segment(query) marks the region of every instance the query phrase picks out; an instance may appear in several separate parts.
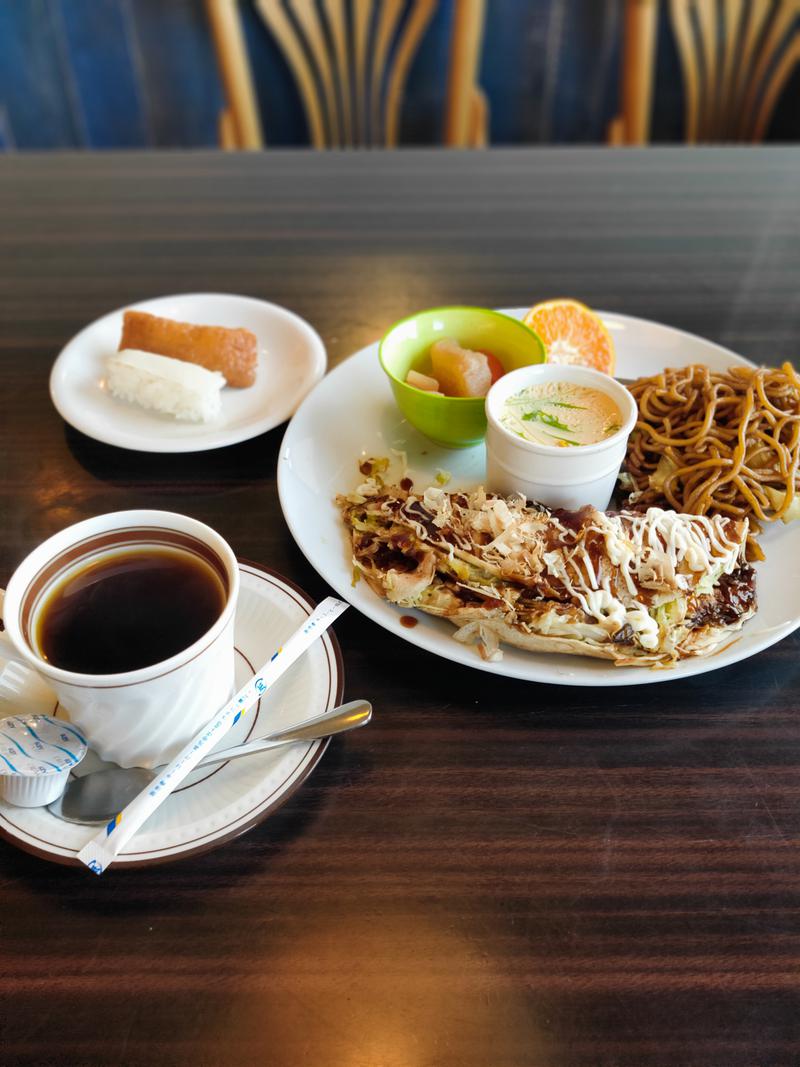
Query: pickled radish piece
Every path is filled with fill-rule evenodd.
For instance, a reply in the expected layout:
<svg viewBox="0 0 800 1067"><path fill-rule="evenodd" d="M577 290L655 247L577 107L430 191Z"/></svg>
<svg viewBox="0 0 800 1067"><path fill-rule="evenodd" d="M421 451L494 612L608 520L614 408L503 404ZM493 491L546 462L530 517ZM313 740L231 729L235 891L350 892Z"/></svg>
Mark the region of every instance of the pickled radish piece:
<svg viewBox="0 0 800 1067"><path fill-rule="evenodd" d="M443 338L432 345L430 350L433 372L442 390L447 396L462 397L482 397L486 395L492 383L492 376L487 357L482 353L463 348L453 338Z"/></svg>
<svg viewBox="0 0 800 1067"><path fill-rule="evenodd" d="M430 392L440 392L440 383L434 378L411 369L407 374L406 383L418 389Z"/></svg>

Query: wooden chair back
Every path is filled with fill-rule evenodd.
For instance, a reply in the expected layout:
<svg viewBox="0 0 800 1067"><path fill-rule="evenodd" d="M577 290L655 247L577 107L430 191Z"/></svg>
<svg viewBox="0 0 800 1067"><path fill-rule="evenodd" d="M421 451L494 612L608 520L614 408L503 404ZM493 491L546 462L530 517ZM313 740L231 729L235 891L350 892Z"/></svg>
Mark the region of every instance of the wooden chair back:
<svg viewBox="0 0 800 1067"><path fill-rule="evenodd" d="M669 15L682 70L685 99L685 138L688 143L723 141L762 141L776 106L789 79L800 60L800 0L669 0ZM647 143L649 136L657 24L658 0L626 0L623 51L622 92L622 114L610 124L609 139L612 143Z"/></svg>
<svg viewBox="0 0 800 1067"><path fill-rule="evenodd" d="M440 0L254 0L254 6L288 63L300 95L308 122L311 144L315 147L396 146L408 71ZM485 0L455 0L446 95L444 142L456 146L485 145L488 116L485 98L476 84L483 32ZM260 148L264 140L236 0L205 0L228 105L220 119L220 139L223 147Z"/></svg>

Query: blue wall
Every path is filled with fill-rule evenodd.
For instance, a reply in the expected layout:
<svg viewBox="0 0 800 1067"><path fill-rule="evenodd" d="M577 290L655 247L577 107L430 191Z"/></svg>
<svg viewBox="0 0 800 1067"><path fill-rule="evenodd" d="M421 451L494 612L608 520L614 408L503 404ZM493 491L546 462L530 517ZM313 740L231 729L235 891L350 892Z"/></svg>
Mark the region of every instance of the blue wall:
<svg viewBox="0 0 800 1067"><path fill-rule="evenodd" d="M0 0L0 148L210 146L217 144L217 118L222 101L202 0ZM617 102L621 0L489 0L481 82L490 100L492 143L602 142ZM400 133L404 144L428 144L440 141L448 38L453 0L442 0L411 69ZM281 54L248 3L244 0L245 29L256 76L267 141L274 145L307 144L307 132L301 104ZM654 140L680 140L682 107L678 60L666 24L659 36L658 68L659 84L654 110ZM790 141L800 138L799 71L777 111L769 138Z"/></svg>

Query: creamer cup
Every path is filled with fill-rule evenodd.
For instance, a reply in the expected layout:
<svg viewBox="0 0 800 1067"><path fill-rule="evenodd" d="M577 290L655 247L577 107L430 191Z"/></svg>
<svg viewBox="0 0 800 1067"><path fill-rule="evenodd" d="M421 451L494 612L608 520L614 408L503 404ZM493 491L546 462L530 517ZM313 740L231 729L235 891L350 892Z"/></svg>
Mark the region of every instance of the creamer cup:
<svg viewBox="0 0 800 1067"><path fill-rule="evenodd" d="M49 804L64 791L71 770L81 762L87 751L86 740L74 727L49 716L41 715L18 715L0 719L0 794L4 800L17 806L32 807Z"/></svg>

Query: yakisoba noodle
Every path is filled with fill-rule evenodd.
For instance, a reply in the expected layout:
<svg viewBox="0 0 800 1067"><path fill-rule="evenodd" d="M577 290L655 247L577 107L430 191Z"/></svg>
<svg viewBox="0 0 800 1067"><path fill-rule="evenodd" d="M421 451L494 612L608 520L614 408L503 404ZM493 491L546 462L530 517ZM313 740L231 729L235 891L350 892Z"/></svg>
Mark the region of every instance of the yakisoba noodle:
<svg viewBox="0 0 800 1067"><path fill-rule="evenodd" d="M800 375L786 362L780 369L737 367L717 373L702 365L667 370L661 374L635 382L630 388L639 406L639 419L629 441L625 468L633 484L632 504L668 504L677 511L693 514L719 513L739 518L747 516L755 524L796 517L800 503ZM754 542L751 551L763 558Z"/></svg>

